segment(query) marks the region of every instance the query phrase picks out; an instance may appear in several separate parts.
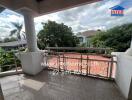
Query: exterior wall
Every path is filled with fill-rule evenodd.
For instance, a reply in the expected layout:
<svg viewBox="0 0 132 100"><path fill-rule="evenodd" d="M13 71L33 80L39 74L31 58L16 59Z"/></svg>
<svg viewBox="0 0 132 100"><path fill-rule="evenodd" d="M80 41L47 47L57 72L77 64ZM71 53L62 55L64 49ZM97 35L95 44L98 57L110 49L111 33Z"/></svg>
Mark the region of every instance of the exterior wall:
<svg viewBox="0 0 132 100"><path fill-rule="evenodd" d="M132 56L128 56L124 54L121 54L117 55L117 67L116 78L116 82L120 89L123 95L124 95L127 99L129 94L131 81L132 75Z"/></svg>
<svg viewBox="0 0 132 100"><path fill-rule="evenodd" d="M87 39L84 35L83 37L83 43L86 43L87 41Z"/></svg>
<svg viewBox="0 0 132 100"><path fill-rule="evenodd" d="M86 41L87 38L84 36L79 35L76 37L81 38L83 39L78 41L80 41L80 45L85 44L83 43L87 43L87 39Z"/></svg>
<svg viewBox="0 0 132 100"><path fill-rule="evenodd" d="M81 42L80 41L80 45L84 43L87 44L84 46L88 47L91 47L92 46L90 40L91 42L91 37L79 36L76 36L79 38L80 37L84 40Z"/></svg>

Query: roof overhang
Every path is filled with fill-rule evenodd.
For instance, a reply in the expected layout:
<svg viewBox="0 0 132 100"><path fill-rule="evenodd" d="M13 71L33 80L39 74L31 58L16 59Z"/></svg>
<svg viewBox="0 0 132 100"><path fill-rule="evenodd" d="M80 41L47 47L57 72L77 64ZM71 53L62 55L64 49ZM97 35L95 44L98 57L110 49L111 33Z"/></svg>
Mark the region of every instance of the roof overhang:
<svg viewBox="0 0 132 100"><path fill-rule="evenodd" d="M56 12L62 10L63 10L74 7L80 6L82 5L91 3L100 1L102 0L0 0L0 6L10 9L17 12L21 13L21 10L26 9L28 9L33 12L33 13L35 17L46 14Z"/></svg>

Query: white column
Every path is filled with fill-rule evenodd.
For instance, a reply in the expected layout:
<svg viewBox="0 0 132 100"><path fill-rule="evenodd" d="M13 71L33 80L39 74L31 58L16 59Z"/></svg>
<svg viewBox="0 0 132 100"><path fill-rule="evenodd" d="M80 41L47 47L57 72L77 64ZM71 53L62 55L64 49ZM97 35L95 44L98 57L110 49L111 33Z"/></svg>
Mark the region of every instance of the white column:
<svg viewBox="0 0 132 100"><path fill-rule="evenodd" d="M36 52L38 50L37 45L37 40L35 32L34 18L31 11L27 10L24 10L23 13L24 17L25 27L26 34L27 44L29 52Z"/></svg>
<svg viewBox="0 0 132 100"><path fill-rule="evenodd" d="M29 51L30 52L22 52L18 54L19 58L21 61L23 72L31 75L35 75L42 71L44 68L44 66L41 66L41 64L43 60L43 52L40 51L37 47L37 40L35 32L34 19L32 10L25 8L21 9L20 8L20 12L24 15L25 27L26 32L24 33L26 33L27 43Z"/></svg>

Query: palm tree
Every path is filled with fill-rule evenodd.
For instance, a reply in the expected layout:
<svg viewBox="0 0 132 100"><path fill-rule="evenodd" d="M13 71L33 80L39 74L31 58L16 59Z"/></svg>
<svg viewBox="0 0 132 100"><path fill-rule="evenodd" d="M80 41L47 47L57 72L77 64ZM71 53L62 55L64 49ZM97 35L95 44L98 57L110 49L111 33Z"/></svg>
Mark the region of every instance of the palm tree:
<svg viewBox="0 0 132 100"><path fill-rule="evenodd" d="M14 29L10 31L10 36L13 36L15 34L16 35L18 40L21 40L21 33L23 33L22 30L23 24L12 22L11 23L14 27Z"/></svg>

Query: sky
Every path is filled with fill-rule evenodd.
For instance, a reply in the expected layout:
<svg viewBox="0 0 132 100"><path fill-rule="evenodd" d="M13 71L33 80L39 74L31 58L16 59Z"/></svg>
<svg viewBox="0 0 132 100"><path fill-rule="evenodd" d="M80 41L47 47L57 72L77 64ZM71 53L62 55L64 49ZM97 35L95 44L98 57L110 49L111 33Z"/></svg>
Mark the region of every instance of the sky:
<svg viewBox="0 0 132 100"><path fill-rule="evenodd" d="M41 16L34 19L35 23L36 35L42 28L42 22L47 22L48 20L55 21L58 23L64 23L64 24L69 26L72 27L74 33L83 32L83 31L92 30L98 30L96 29L106 30L118 25L121 25L127 23L132 23L132 0L104 0L95 3L89 4L83 6L77 7L70 9L53 13L46 15ZM14 28L11 23L11 22L15 22L24 23L23 20L24 22L23 16L14 12L10 10L7 9L1 13L0 14L0 38L2 38L9 37L10 31ZM108 9L116 5L119 5L125 8L123 17L115 17L111 16L110 9ZM24 27L23 26L23 31L25 31Z"/></svg>

